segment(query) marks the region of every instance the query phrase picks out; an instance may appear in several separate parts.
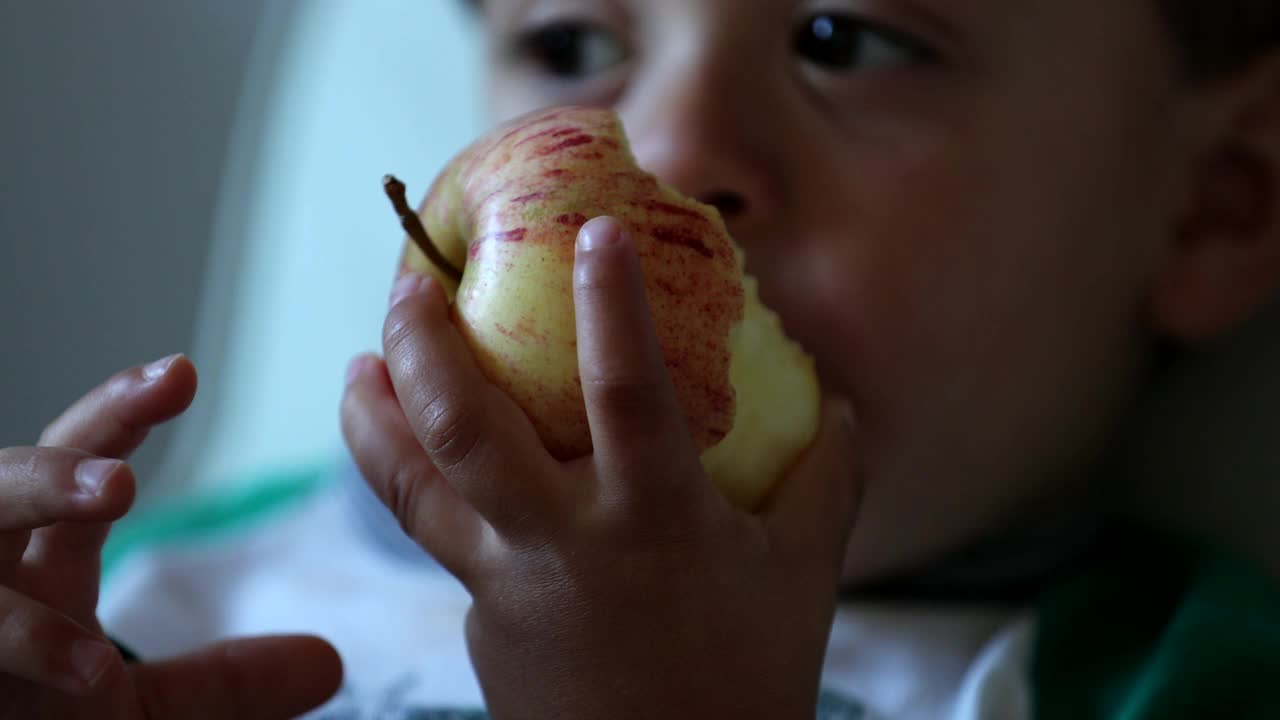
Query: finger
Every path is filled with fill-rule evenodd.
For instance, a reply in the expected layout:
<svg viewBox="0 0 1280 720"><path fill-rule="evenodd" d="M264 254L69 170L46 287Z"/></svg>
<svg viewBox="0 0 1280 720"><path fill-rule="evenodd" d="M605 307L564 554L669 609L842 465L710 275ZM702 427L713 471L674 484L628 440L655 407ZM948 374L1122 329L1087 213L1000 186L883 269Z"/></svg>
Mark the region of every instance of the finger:
<svg viewBox="0 0 1280 720"><path fill-rule="evenodd" d="M130 467L124 461L100 458L78 451L59 448L14 448L0 451L0 530L12 531L0 535L0 553L13 573L22 578L31 598L69 614L78 621L89 623L94 616L100 570L100 553L111 522L126 514L135 497L135 480Z"/></svg>
<svg viewBox="0 0 1280 720"><path fill-rule="evenodd" d="M104 457L124 459L143 442L152 427L173 418L187 409L194 398L197 382L195 368L187 358L177 354L143 367L133 368L118 374L77 401L46 429L40 438L39 446L70 447Z"/></svg>
<svg viewBox="0 0 1280 720"><path fill-rule="evenodd" d="M470 559L482 544L486 523L443 477L420 446L395 396L385 364L379 357L367 355L355 358L348 371L348 383L341 407L341 426L348 446L364 478L396 517L410 537L420 544L447 569L460 577L466 575Z"/></svg>
<svg viewBox="0 0 1280 720"><path fill-rule="evenodd" d="M399 280L395 303L385 324L384 343L386 362L395 393L419 443L443 475L473 507L501 533L507 535L532 529L535 517L547 518L555 504L550 479L558 468L520 408L486 378L451 320L447 300L436 281L412 273Z"/></svg>
<svg viewBox="0 0 1280 720"><path fill-rule="evenodd" d="M637 254L628 232L613 218L598 218L586 224L578 235L574 288L580 373L596 462L628 476L689 477L685 474L668 472L672 459L686 459L693 470L698 456L669 378L646 300L644 281ZM655 472L654 463L661 463L667 472Z"/></svg>
<svg viewBox="0 0 1280 720"><path fill-rule="evenodd" d="M776 545L794 558L816 561L837 571L842 564L847 544L862 497L862 479L858 471L853 414L849 404L842 400L829 400L825 403L822 423L817 438L796 466L780 484L764 511L766 525Z"/></svg>
<svg viewBox="0 0 1280 720"><path fill-rule="evenodd" d="M0 587L0 675L11 675L42 685L77 694L85 694L101 686L123 663L116 649L99 635L91 632L64 615L6 587Z"/></svg>
<svg viewBox="0 0 1280 720"><path fill-rule="evenodd" d="M127 464L119 460L99 458L84 452L59 448L0 448L0 532L38 529L60 522L98 522L115 520L126 513L134 497L134 478Z"/></svg>
<svg viewBox="0 0 1280 720"><path fill-rule="evenodd" d="M79 400L44 431L40 440L41 445L72 448L110 458L125 458L142 443L151 428L183 412L193 400L197 383L195 368L187 358L176 355L118 374ZM33 534L25 556L28 561L45 570L56 570L57 574L39 582L41 590L55 595L40 595L42 599L86 622L96 604L96 585L90 585L100 566L99 553L110 527L104 523L60 523ZM117 520L132 502L134 485L131 476L122 511L101 520Z"/></svg>
<svg viewBox="0 0 1280 720"><path fill-rule="evenodd" d="M134 666L135 678L147 717L192 720L235 718L250 720L283 720L296 717L322 704L337 692L342 678L342 664L337 652L326 641L309 637L263 637L224 642L173 660Z"/></svg>
<svg viewBox="0 0 1280 720"><path fill-rule="evenodd" d="M118 519L128 511L134 496L133 473L123 461L102 459L82 452L53 447L19 447L0 450L0 580L20 575L29 585L29 593L36 600L72 613L77 620L88 620L80 606L96 602L100 549L106 538L106 521ZM50 536L56 530L67 539L65 555L50 557Z"/></svg>

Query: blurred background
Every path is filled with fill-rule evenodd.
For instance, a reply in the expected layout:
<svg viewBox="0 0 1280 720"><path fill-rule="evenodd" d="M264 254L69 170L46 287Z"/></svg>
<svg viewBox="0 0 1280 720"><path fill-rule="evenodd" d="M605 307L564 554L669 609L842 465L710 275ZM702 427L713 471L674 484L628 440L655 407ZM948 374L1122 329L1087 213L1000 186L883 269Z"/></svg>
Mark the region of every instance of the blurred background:
<svg viewBox="0 0 1280 720"><path fill-rule="evenodd" d="M46 423L75 398L119 369L178 351L190 353L201 372L201 390L191 413L153 437L134 464L152 499L179 490L230 485L263 471L331 461L343 451L336 417L345 364L354 353L376 347L401 235L379 186L382 174L395 171L419 195L448 158L480 130L479 47L461 3L442 0L219 0L30 0L0 3L0 76L6 101L0 125L0 446L32 444Z"/></svg>

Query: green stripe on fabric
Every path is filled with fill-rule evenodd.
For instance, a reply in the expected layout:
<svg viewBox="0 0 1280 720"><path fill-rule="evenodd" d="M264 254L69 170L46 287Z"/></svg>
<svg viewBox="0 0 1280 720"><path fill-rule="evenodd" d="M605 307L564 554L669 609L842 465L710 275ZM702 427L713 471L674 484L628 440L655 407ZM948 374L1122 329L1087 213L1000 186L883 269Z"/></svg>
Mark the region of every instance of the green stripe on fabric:
<svg viewBox="0 0 1280 720"><path fill-rule="evenodd" d="M143 513L135 518L128 518L114 527L103 551L103 578L108 577L129 554L137 550L214 538L249 527L313 494L331 481L333 474L329 466L264 473L243 483L236 483L232 490L196 497Z"/></svg>
<svg viewBox="0 0 1280 720"><path fill-rule="evenodd" d="M1280 718L1280 586L1258 570L1222 550L1173 539L1149 537L1126 541L1121 549L1110 549L1098 565L1048 594L1038 606L1038 631L1031 671L1037 719L1176 720L1183 718Z"/></svg>

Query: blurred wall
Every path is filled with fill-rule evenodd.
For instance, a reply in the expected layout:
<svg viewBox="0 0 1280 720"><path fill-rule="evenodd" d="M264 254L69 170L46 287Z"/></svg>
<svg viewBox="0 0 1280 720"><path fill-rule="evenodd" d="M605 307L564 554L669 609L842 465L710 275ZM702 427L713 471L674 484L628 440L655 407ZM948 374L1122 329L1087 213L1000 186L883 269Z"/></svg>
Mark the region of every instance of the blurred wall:
<svg viewBox="0 0 1280 720"><path fill-rule="evenodd" d="M72 400L119 368L191 347L223 170L255 38L260 33L263 5L254 1L160 0L10 0L0 4L0 251L0 446L33 443L43 426ZM168 435L161 432L135 460L142 475L150 474L164 451Z"/></svg>
<svg viewBox="0 0 1280 720"><path fill-rule="evenodd" d="M196 347L203 368L205 399L183 423L162 476L199 487L240 483L269 470L333 462L344 454L337 414L346 363L357 352L378 349L388 290L399 257L402 233L381 189L381 176L394 171L418 197L447 161L481 129L480 57L482 52L462 3L449 0L317 0L296 4L256 122L247 122L230 149L222 206Z"/></svg>

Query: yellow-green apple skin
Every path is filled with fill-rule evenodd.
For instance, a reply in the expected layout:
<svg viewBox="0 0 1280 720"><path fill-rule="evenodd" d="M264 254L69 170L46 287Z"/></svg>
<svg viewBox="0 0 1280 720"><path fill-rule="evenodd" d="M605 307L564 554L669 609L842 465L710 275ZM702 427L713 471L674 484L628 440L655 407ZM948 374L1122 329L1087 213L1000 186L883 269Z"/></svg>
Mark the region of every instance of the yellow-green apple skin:
<svg viewBox="0 0 1280 720"><path fill-rule="evenodd" d="M435 181L418 213L434 245L463 274L457 285L411 242L407 243L401 268L434 274L453 300L453 319L485 374L524 410L550 453L563 460L590 454L591 442L578 369L572 283L576 235L590 218L607 215L619 219L632 233L645 277L647 300L675 393L708 474L729 500L745 508L756 508L814 438L819 421L820 393L812 360L786 336L776 315L760 304L754 280L743 275L743 258L716 209L684 197L637 167L618 116L608 109L569 107L538 111L500 126L457 156Z"/></svg>

